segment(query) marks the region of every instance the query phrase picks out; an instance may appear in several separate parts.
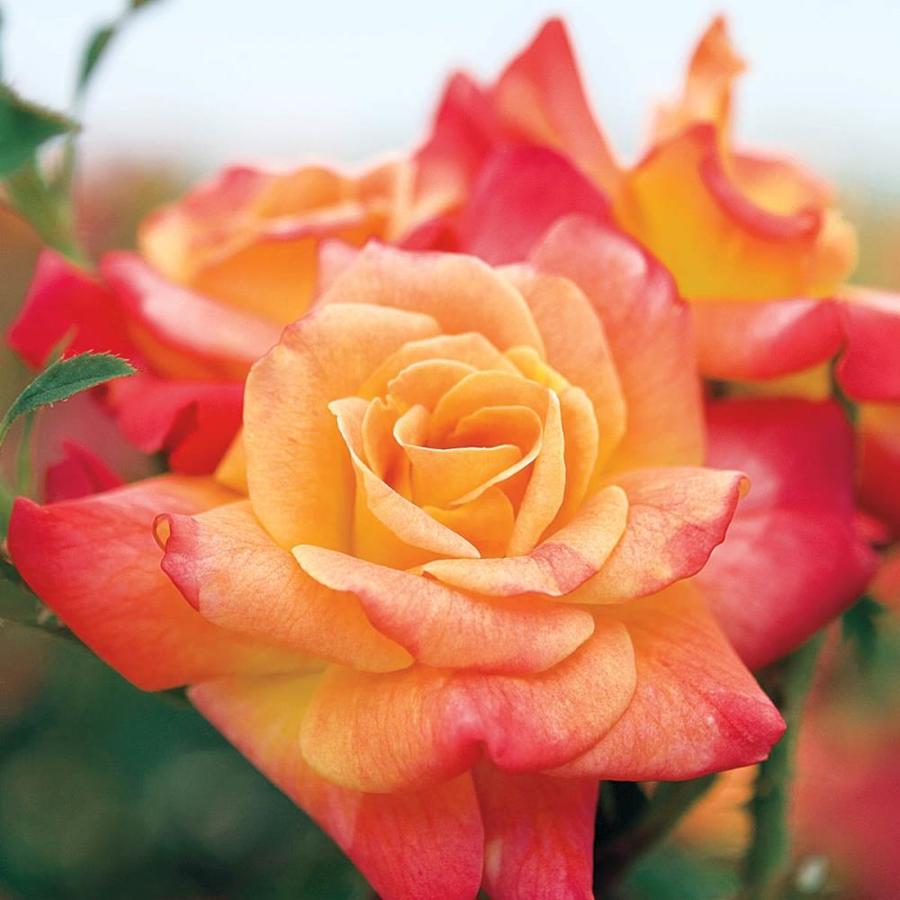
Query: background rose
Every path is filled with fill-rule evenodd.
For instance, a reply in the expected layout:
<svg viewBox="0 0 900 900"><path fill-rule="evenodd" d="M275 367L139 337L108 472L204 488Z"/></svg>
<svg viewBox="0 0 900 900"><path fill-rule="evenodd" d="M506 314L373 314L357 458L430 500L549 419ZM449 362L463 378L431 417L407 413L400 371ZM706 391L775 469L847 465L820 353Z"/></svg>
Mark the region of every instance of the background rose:
<svg viewBox="0 0 900 900"><path fill-rule="evenodd" d="M326 828L384 896L473 896L482 880L492 897L521 896L555 883L572 897L590 894L590 853L597 779L685 778L761 759L784 726L709 616L693 576L721 540L739 498L741 474L702 468L704 430L686 312L665 272L617 232L578 218L561 222L532 256L533 266L494 270L471 258L369 248L338 277L311 313L290 327L248 379L243 442L219 475L226 483L169 476L76 501L41 507L21 500L14 513L9 549L28 582L86 642L136 684L155 689L188 683L192 700L245 754Z"/></svg>
<svg viewBox="0 0 900 900"><path fill-rule="evenodd" d="M343 176L325 168L309 166L282 175L248 167L228 169L215 180L146 218L139 229L139 253L109 252L102 257L97 275L89 274L51 250L42 253L24 307L8 332L9 342L35 368L63 344L67 355L104 349L129 359L140 368L139 376L104 389L124 436L146 453L164 450L174 471L192 474L208 473L216 466L240 426L243 380L251 364L277 341L280 329L308 309L317 279L319 243L326 237L357 246L374 237L390 240L407 226L408 165L390 162L358 177Z"/></svg>

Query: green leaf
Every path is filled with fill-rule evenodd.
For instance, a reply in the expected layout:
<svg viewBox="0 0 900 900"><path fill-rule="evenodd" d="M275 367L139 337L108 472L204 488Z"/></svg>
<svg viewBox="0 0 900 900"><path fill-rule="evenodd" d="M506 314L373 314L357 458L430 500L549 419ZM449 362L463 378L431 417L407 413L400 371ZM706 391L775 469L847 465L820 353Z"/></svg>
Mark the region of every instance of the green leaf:
<svg viewBox="0 0 900 900"><path fill-rule="evenodd" d="M113 379L134 374L135 370L129 363L111 354L105 353L84 353L52 364L37 376L20 394L0 421L0 445L4 439L12 423L18 418L39 408L68 398L78 393Z"/></svg>
<svg viewBox="0 0 900 900"><path fill-rule="evenodd" d="M116 25L109 25L96 30L89 41L82 58L76 86L76 95L82 95L96 67L116 32Z"/></svg>
<svg viewBox="0 0 900 900"><path fill-rule="evenodd" d="M6 85L0 85L0 177L4 177L28 161L42 144L55 137L76 131L79 127L78 123L66 116L22 99Z"/></svg>

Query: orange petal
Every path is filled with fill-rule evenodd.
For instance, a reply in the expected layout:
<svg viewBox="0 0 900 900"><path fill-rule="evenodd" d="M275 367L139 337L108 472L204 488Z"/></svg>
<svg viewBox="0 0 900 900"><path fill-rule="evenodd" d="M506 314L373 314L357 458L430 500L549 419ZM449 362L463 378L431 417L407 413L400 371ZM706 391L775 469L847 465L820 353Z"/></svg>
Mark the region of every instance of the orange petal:
<svg viewBox="0 0 900 900"><path fill-rule="evenodd" d="M714 125L698 124L657 147L628 174L616 212L617 220L671 270L683 295L692 299L760 300L796 296L819 297L833 293L855 264L856 249L853 229L834 212L819 205L804 204L789 211L767 209L737 181L719 147Z"/></svg>
<svg viewBox="0 0 900 900"><path fill-rule="evenodd" d="M308 763L323 777L349 788L378 792L426 786L454 776L471 767L484 748L490 760L509 771L529 771L561 765L589 748L618 718L630 700L634 686L633 656L627 633L621 624L605 620L602 627L565 661L546 671L528 676L457 673L417 666L403 672L369 675L332 667L323 677L302 726L301 749Z"/></svg>
<svg viewBox="0 0 900 900"><path fill-rule="evenodd" d="M506 127L530 142L549 145L570 157L605 190L613 192L617 183L618 168L602 134L592 115L565 27L560 19L552 18L545 23L533 41L503 72L492 92L498 115Z"/></svg>
<svg viewBox="0 0 900 900"><path fill-rule="evenodd" d="M434 359L411 364L405 368L389 382L387 390L390 395L403 403L410 405L419 404L431 409L446 392L465 377L476 371L474 367L465 363L443 359Z"/></svg>
<svg viewBox="0 0 900 900"><path fill-rule="evenodd" d="M406 343L382 363L357 391L358 395L367 399L386 394L392 381L407 369L419 363L431 360L444 360L457 362L479 370L498 369L513 373L517 370L483 335L472 332L453 335L442 335Z"/></svg>
<svg viewBox="0 0 900 900"><path fill-rule="evenodd" d="M424 564L422 570L448 584L485 595L504 596L533 593L557 597L564 596L577 588L594 575L603 567L623 533L628 515L628 499L621 487L607 487L586 504L572 522L555 533L526 556L471 560L438 560Z"/></svg>
<svg viewBox="0 0 900 900"><path fill-rule="evenodd" d="M489 489L470 502L452 508L422 507L426 512L438 521L455 531L475 546L483 557L495 557L504 555L514 525L515 513L512 503L501 488L496 486Z"/></svg>
<svg viewBox="0 0 900 900"><path fill-rule="evenodd" d="M384 900L469 900L476 895L482 874L483 832L478 804L469 774L421 791L387 794L360 793L334 785L314 773L299 755L298 742L311 682L300 678L235 678L206 682L191 689L190 696L195 705L245 756L305 811L335 840Z"/></svg>
<svg viewBox="0 0 900 900"><path fill-rule="evenodd" d="M660 109L654 124L653 143L661 142L673 136L684 127L700 122L711 122L726 136L730 128L731 94L733 82L746 68L744 60L736 53L729 39L726 22L723 16L717 16L706 29L693 53L690 61L682 95L678 102Z"/></svg>
<svg viewBox="0 0 900 900"><path fill-rule="evenodd" d="M574 386L583 390L591 400L599 429L600 464L607 459L625 432L625 403L619 379L600 319L584 295L572 281L556 276L539 273L525 266L503 268L504 275L512 281L526 300L544 340L548 363Z"/></svg>
<svg viewBox="0 0 900 900"><path fill-rule="evenodd" d="M737 657L713 619L699 593L690 583L676 585L657 595L617 607L609 613L625 624L634 643L637 663L637 687L630 706L614 726L588 753L557 770L557 774L619 780L679 780L760 762L786 728L778 712Z"/></svg>
<svg viewBox="0 0 900 900"><path fill-rule="evenodd" d="M241 495L247 495L248 489L246 471L246 455L243 443L242 434L238 433L218 465L213 477L219 483Z"/></svg>
<svg viewBox="0 0 900 900"><path fill-rule="evenodd" d="M295 547L294 554L304 571L318 582L336 591L349 591L358 597L370 621L382 632L406 647L419 663L431 666L450 668L469 668L518 674L546 669L560 662L573 652L592 634L594 627L591 616L581 611L538 601L530 603L489 601L456 591L428 578L365 562L337 552L309 546Z"/></svg>
<svg viewBox="0 0 900 900"><path fill-rule="evenodd" d="M162 567L190 603L208 620L227 629L285 645L302 653L374 671L387 671L409 665L409 654L374 629L356 601L348 595L334 593L304 575L289 552L276 545L259 524L247 500L218 507L195 516L165 515L168 533Z"/></svg>
<svg viewBox="0 0 900 900"><path fill-rule="evenodd" d="M696 574L704 565L713 549L723 541L741 495L747 489L747 479L741 473L700 467L638 470L616 476L616 482L627 494L629 507L628 522L621 540L600 572L571 597L574 602L607 603L653 593L680 579Z"/></svg>
<svg viewBox="0 0 900 900"><path fill-rule="evenodd" d="M254 510L265 528L286 549L301 542L340 548L349 546L354 489L351 463L327 403L351 394L386 357L408 341L436 334L437 324L429 317L399 310L356 305L336 305L318 309L286 329L281 342L255 365L248 378L245 395L244 436L249 487Z"/></svg>
<svg viewBox="0 0 900 900"><path fill-rule="evenodd" d="M548 900L553 897L571 900L593 900L592 884L594 825L599 784L596 779L565 779L536 774L509 775L484 762L475 768L473 773L485 830L484 888L493 900Z"/></svg>
<svg viewBox="0 0 900 900"><path fill-rule="evenodd" d="M441 330L449 335L475 332L482 335L500 351L518 345L527 345L543 352L542 341L528 308L521 296L508 282L487 265L473 257L451 254L406 252L375 244L369 244L320 299L320 303L361 303L391 307L427 314L440 323Z"/></svg>
<svg viewBox="0 0 900 900"><path fill-rule="evenodd" d="M459 535L439 523L418 506L404 497L378 477L364 461L361 434L363 418L368 404L360 398L347 398L331 402L330 407L334 414L357 475L357 497L380 523L403 544L437 555L478 557L478 550ZM363 531L367 528L367 522L357 520L354 533L358 554Z"/></svg>
<svg viewBox="0 0 900 900"><path fill-rule="evenodd" d="M100 494L41 507L26 499L19 499L14 506L8 541L11 557L29 586L91 649L119 672L144 690L159 690L222 675L293 671L304 668L304 659L270 643L235 635L209 622L191 608L160 568L161 552L152 535L153 518L164 512L190 514L233 499L233 494L217 486L211 479L163 476Z"/></svg>
<svg viewBox="0 0 900 900"><path fill-rule="evenodd" d="M678 298L669 274L635 243L614 229L575 215L559 221L532 254L532 262L542 271L555 272L573 280L588 297L604 327L625 398L627 430L606 469L630 468L647 465L700 464L703 456L703 426L699 379L696 373L689 310Z"/></svg>
<svg viewBox="0 0 900 900"><path fill-rule="evenodd" d="M543 426L541 450L532 467L531 474L524 492L507 549L507 556L518 556L530 553L560 511L565 497L566 485L565 444L559 399L555 393L550 392Z"/></svg>

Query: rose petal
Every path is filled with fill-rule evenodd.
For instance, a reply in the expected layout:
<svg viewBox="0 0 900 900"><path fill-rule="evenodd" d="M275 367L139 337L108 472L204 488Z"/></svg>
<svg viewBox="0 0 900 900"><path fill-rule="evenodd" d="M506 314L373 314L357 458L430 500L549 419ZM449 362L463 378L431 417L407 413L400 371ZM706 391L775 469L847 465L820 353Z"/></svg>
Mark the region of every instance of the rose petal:
<svg viewBox="0 0 900 900"><path fill-rule="evenodd" d="M99 457L85 447L73 441L63 441L63 459L47 468L45 475L44 498L46 503L52 503L80 498L118 487L123 484L122 478Z"/></svg>
<svg viewBox="0 0 900 900"><path fill-rule="evenodd" d="M593 844L598 785L597 779L564 779L535 774L509 775L486 763L476 767L473 773L485 830L484 888L493 900L547 900L552 897L570 900L592 900Z"/></svg>
<svg viewBox="0 0 900 900"><path fill-rule="evenodd" d="M192 688L189 695L196 706L245 755L305 811L335 840L384 900L429 900L438 896L450 900L472 900L482 879L483 833L477 799L468 774L418 792L379 794L354 792L325 781L311 770L298 753L298 741L312 678L233 678L207 682Z"/></svg>
<svg viewBox="0 0 900 900"><path fill-rule="evenodd" d="M309 765L332 782L356 789L379 792L420 787L453 777L471 767L483 748L490 759L508 771L532 771L562 764L585 750L612 726L629 702L634 686L633 654L624 628L616 622L606 622L573 655L550 670L529 676L517 676L458 673L416 666L402 672L365 676L347 669L333 668L326 673L312 701L301 732L301 749Z"/></svg>
<svg viewBox="0 0 900 900"><path fill-rule="evenodd" d="M487 601L447 587L428 578L373 564L337 552L309 546L294 547L294 554L304 571L316 581L336 591L349 591L358 597L370 621L384 634L406 647L419 663L435 667L468 668L517 674L546 669L562 661L578 648L593 632L593 618L582 611L538 601L520 602Z"/></svg>
<svg viewBox="0 0 900 900"><path fill-rule="evenodd" d="M380 363L406 342L436 334L438 325L430 317L400 310L357 305L335 305L319 308L285 330L282 342L254 366L248 378L245 395L244 438L250 494L256 515L274 538L285 548L308 542L339 549L349 545L354 489L352 468L341 437L327 403L352 394Z"/></svg>
<svg viewBox="0 0 900 900"><path fill-rule="evenodd" d="M210 480L163 476L101 494L41 507L21 497L15 504L9 531L9 550L14 563L35 593L99 656L142 689L158 690L217 676L292 671L303 667L303 660L273 645L234 635L204 620L183 598L160 569L161 552L153 539L152 524L157 514L167 512L190 514L233 498Z"/></svg>
<svg viewBox="0 0 900 900"><path fill-rule="evenodd" d="M676 581L696 574L704 565L713 549L723 541L741 495L746 489L746 478L740 472L698 468L641 469L615 476L616 483L628 497L628 520L622 538L601 570L569 598L574 602L609 603L653 593Z"/></svg>
<svg viewBox="0 0 900 900"><path fill-rule="evenodd" d="M702 462L703 448L702 408L697 375L693 365L693 343L688 310L677 296L669 274L633 242L616 231L582 217L571 216L558 222L531 255L531 260L539 270L560 274L574 281L590 301L602 323L610 347L625 399L627 431L607 466L607 470L652 465L696 464Z"/></svg>
<svg viewBox="0 0 900 900"><path fill-rule="evenodd" d="M802 642L858 597L873 570L874 558L854 531L852 433L836 404L786 399L743 399L711 404L708 410L711 465L740 464L751 478L754 487L738 509L725 542L716 550L698 578L723 629L746 664L755 669L778 658Z"/></svg>
<svg viewBox="0 0 900 900"><path fill-rule="evenodd" d="M247 500L220 506L194 516L169 514L161 517L166 529L158 529L165 552L161 567L204 618L226 629L289 647L298 652L374 671L388 671L409 665L409 655L373 628L357 602L346 594L335 594L305 576L289 553L276 545L259 524Z"/></svg>
<svg viewBox="0 0 900 900"><path fill-rule="evenodd" d="M736 656L710 614L700 594L689 582L672 586L658 595L615 607L607 613L625 624L634 643L637 669L637 688L628 710L588 753L557 770L556 774L620 780L680 780L762 761L786 729L779 713Z"/></svg>
<svg viewBox="0 0 900 900"><path fill-rule="evenodd" d="M621 487L607 487L588 502L570 524L555 533L527 555L492 559L464 560L439 560L423 564L422 570L448 584L485 595L508 596L530 593L559 597L570 593L598 572L606 562L624 532L628 513L628 499Z"/></svg>
<svg viewBox="0 0 900 900"><path fill-rule="evenodd" d="M879 402L899 402L900 396L900 294L868 289L855 288L846 290L838 307L848 345L837 367L838 378L849 395L856 399Z"/></svg>

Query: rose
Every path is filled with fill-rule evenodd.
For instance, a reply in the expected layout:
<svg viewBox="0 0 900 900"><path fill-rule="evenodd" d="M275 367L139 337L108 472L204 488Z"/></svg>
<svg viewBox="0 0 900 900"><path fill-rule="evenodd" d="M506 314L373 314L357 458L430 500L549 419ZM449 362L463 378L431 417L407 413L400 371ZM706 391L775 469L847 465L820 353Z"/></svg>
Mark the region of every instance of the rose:
<svg viewBox="0 0 900 900"><path fill-rule="evenodd" d="M358 245L373 237L390 240L406 227L408 164L391 162L353 179L313 165L280 175L247 167L226 169L217 179L148 217L140 226L140 254L114 252L103 257L97 277L80 270L50 250L41 255L26 303L9 332L10 343L31 365L40 366L63 341L68 355L87 350L108 350L128 358L141 368L140 376L106 388L106 397L126 438L146 452L166 451L176 472L210 473L227 449L240 424L243 379L251 364L277 341L281 327L303 313L311 302L318 275L318 246L324 238Z"/></svg>
<svg viewBox="0 0 900 900"><path fill-rule="evenodd" d="M715 380L765 381L765 392L825 398L831 393L825 361L844 351L835 373L845 391L857 400L897 402L900 301L880 293L840 288L841 300L828 299L853 263L854 239L821 183L791 163L734 152L730 143L731 83L743 66L728 43L723 20L717 19L704 35L691 62L682 99L659 115L648 153L631 169L618 164L591 114L562 23L552 19L491 85L480 86L463 74L451 78L436 115L433 131L418 155L417 189L431 197L443 195L447 209L439 221L444 243L499 263L517 261L559 216L575 210L623 227L667 264L692 308L701 371ZM739 510L737 533L712 560L720 582L709 588L714 605L756 609L737 632L734 614L722 619L745 658L756 666L803 640L859 595L873 567L872 558L850 526L853 467L851 433L832 404L727 402L710 404L710 459L764 478L772 489L755 496L774 503L769 513L756 506L754 524ZM881 405L862 409L861 497L872 511L900 524L900 501L889 473L900 461L900 419ZM762 578L750 597L746 578L728 583L731 553L738 559L759 543L768 561L757 570L793 574ZM794 491L799 469L787 465L798 447L808 447L823 464L820 487ZM761 521L770 514L791 527L778 542L762 541ZM749 438L754 429L784 438L766 442L767 458ZM821 547L829 546L827 573L820 579Z"/></svg>
<svg viewBox="0 0 900 900"><path fill-rule="evenodd" d="M86 643L137 685L154 690L187 683L192 702L265 773L322 824L385 897L473 898L482 882L492 898L536 895L553 883L565 896L590 897L592 832L598 779L683 779L761 759L784 729L781 718L744 668L707 611L695 574L724 535L745 481L738 472L702 467L704 426L686 311L665 271L620 233L578 217L560 222L525 265L494 270L472 257L411 253L371 245L337 277L310 313L293 324L247 378L242 447L214 479L166 476L82 499L42 507L19 499L13 514L8 548L27 582Z"/></svg>

